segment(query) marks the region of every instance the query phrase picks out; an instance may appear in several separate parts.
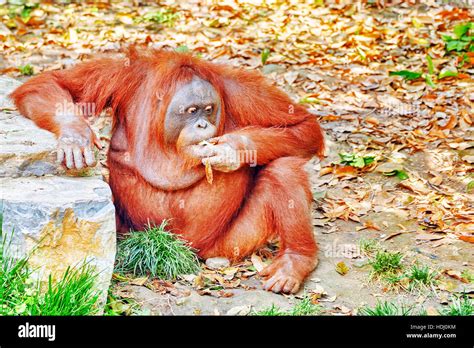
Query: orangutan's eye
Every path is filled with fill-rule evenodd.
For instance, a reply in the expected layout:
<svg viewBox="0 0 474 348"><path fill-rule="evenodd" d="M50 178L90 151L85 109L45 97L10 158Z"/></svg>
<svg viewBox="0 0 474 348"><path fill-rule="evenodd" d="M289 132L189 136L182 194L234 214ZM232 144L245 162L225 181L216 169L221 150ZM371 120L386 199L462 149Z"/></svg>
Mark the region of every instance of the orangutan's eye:
<svg viewBox="0 0 474 348"><path fill-rule="evenodd" d="M209 105L205 107L205 111L207 114L211 114L213 110L213 109L212 105Z"/></svg>
<svg viewBox="0 0 474 348"><path fill-rule="evenodd" d="M188 113L191 114L195 114L197 112L197 108L195 107L189 107L187 110Z"/></svg>

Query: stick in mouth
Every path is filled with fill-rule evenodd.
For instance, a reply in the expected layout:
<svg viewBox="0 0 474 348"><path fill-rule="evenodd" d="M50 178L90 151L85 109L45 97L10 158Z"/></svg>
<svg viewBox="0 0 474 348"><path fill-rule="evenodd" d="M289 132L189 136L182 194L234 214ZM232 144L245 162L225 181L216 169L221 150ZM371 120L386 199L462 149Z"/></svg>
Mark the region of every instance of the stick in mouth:
<svg viewBox="0 0 474 348"><path fill-rule="evenodd" d="M204 160L205 164L205 168L206 178L209 184L212 184L213 182L213 173L211 164L209 158L208 158ZM205 146L209 145L213 145L217 143L217 141L213 141L211 142L207 140L203 140L197 145Z"/></svg>
<svg viewBox="0 0 474 348"><path fill-rule="evenodd" d="M209 159L207 158L205 161L205 168L206 178L209 184L212 184L213 182L213 173L211 164Z"/></svg>

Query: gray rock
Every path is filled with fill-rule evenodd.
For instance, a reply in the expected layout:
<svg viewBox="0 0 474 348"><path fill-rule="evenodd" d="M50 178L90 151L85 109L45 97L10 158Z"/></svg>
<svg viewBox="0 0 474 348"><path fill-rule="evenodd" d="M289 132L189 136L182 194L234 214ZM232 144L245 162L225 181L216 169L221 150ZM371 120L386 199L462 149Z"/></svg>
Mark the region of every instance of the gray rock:
<svg viewBox="0 0 474 348"><path fill-rule="evenodd" d="M206 266L212 269L220 269L225 268L230 266L230 262L227 258L221 257L213 257L215 258L210 258L206 260Z"/></svg>
<svg viewBox="0 0 474 348"><path fill-rule="evenodd" d="M28 262L34 272L33 277L44 285L51 273L55 280L62 275L68 266L79 266L86 262L98 272L97 288L100 292L100 303L105 303L113 271L116 249L115 209L111 199L111 190L105 182L97 178L35 177L23 178L0 178L0 207L3 207L3 223L2 228L6 254L16 259L29 256Z"/></svg>
<svg viewBox="0 0 474 348"><path fill-rule="evenodd" d="M19 113L11 111L0 112L0 177L41 176L49 174L63 174L64 170L56 161L56 150L57 142L55 136L51 133L45 130L39 128L30 120L21 116Z"/></svg>
<svg viewBox="0 0 474 348"><path fill-rule="evenodd" d="M62 174L66 171L56 162L56 150L57 142L55 136L51 133L45 130L39 128L30 120L20 115L17 111L13 111L14 107L13 103L7 96L16 88L21 85L21 82L5 76L0 76L0 177L41 176L51 174Z"/></svg>
<svg viewBox="0 0 474 348"><path fill-rule="evenodd" d="M15 79L8 77L4 76L0 76L0 109L7 108L13 108L14 106L11 100L7 97L11 92L22 84L21 82Z"/></svg>
<svg viewBox="0 0 474 348"><path fill-rule="evenodd" d="M30 120L21 116L16 112L0 112L0 177L39 176L50 174L63 174L64 170L56 161L56 146L57 142L53 133L40 129Z"/></svg>

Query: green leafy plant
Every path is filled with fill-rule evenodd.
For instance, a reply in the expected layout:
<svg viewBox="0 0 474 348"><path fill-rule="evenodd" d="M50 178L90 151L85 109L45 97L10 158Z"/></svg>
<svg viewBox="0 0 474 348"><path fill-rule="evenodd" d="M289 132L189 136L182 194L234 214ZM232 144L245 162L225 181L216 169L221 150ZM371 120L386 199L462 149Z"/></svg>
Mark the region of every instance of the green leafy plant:
<svg viewBox="0 0 474 348"><path fill-rule="evenodd" d="M438 74L438 79L440 80L449 77L456 77L458 76L458 72L454 71L446 70L447 71L440 72L439 76Z"/></svg>
<svg viewBox="0 0 474 348"><path fill-rule="evenodd" d="M436 84L434 83L432 79L432 75L428 74L424 74L425 82L428 85L433 88L436 88Z"/></svg>
<svg viewBox="0 0 474 348"><path fill-rule="evenodd" d="M199 263L196 255L193 249L175 235L165 230L167 223L165 220L160 226L149 226L144 231L132 232L124 239L118 243L118 250L116 268L116 272L127 273L132 273L139 276L149 275L163 279L175 279L178 275L194 273L199 269Z"/></svg>
<svg viewBox="0 0 474 348"><path fill-rule="evenodd" d="M453 30L454 36L444 35L442 37L446 44L445 49L449 52L454 51L460 53L465 52L474 52L474 47L473 40L474 36L470 35L474 26L473 22L456 25ZM433 77L436 77L435 72L435 67L431 56L428 53L426 56L428 71L427 73L416 71L407 70L393 71L389 72L389 76L402 76L406 81L415 80L420 78L424 78L426 84L435 89L436 85L433 81ZM441 80L448 77L456 77L459 75L457 71L447 70L439 73L436 79ZM463 58L460 64L461 68L469 57L464 53Z"/></svg>
<svg viewBox="0 0 474 348"><path fill-rule="evenodd" d="M401 70L399 71L393 71L389 72L389 76L400 76L404 78L406 80L415 80L422 77L423 73L421 72L416 72L408 70Z"/></svg>
<svg viewBox="0 0 474 348"><path fill-rule="evenodd" d="M405 180L409 178L409 175L403 170L399 170L395 169L395 170L388 172L384 172L383 175L388 176L395 176L399 179L401 180Z"/></svg>
<svg viewBox="0 0 474 348"><path fill-rule="evenodd" d="M467 192L469 193L474 190L474 180L473 180L469 182L466 187Z"/></svg>
<svg viewBox="0 0 474 348"><path fill-rule="evenodd" d="M311 96L308 96L301 98L299 102L301 104L320 104L320 100L318 98Z"/></svg>
<svg viewBox="0 0 474 348"><path fill-rule="evenodd" d="M424 74L426 84L433 88L436 88L436 86L433 81L432 78L434 76L435 72L435 70L433 62L431 57L428 53L426 56L426 57L428 69L428 74Z"/></svg>
<svg viewBox="0 0 474 348"><path fill-rule="evenodd" d="M432 76L435 72L434 65L432 59L432 57L428 54L427 53L426 57L428 68L429 75L430 73Z"/></svg>
<svg viewBox="0 0 474 348"><path fill-rule="evenodd" d="M179 17L179 14L173 12L169 9L161 9L158 11L154 12L150 12L145 14L136 21L141 22L152 22L158 24L164 24L168 26L173 26L175 22Z"/></svg>
<svg viewBox="0 0 474 348"><path fill-rule="evenodd" d="M8 15L10 18L14 18L18 16L19 16L24 23L26 23L30 20L31 16L31 12L35 9L39 7L39 3L26 3L24 4L13 4L9 6L8 11Z"/></svg>
<svg viewBox="0 0 474 348"><path fill-rule="evenodd" d="M426 84L433 88L437 88L433 81L433 77L435 73L435 68L431 56L427 53L426 57L428 69L428 73L412 71L408 70L393 71L389 72L389 76L400 76L409 81L411 80L415 80L420 78L424 78Z"/></svg>
<svg viewBox="0 0 474 348"><path fill-rule="evenodd" d="M358 168L362 168L371 164L375 161L375 156L362 156L355 154L344 153L340 153L339 155L341 160L340 164L343 164Z"/></svg>
<svg viewBox="0 0 474 348"><path fill-rule="evenodd" d="M33 75L34 73L33 67L29 64L25 64L27 65L21 66L19 67L20 73L24 75L29 76Z"/></svg>
<svg viewBox="0 0 474 348"><path fill-rule="evenodd" d="M458 67L456 68L460 69L467 63L470 61L469 55L467 53L463 53L461 56L461 58L458 64Z"/></svg>
<svg viewBox="0 0 474 348"><path fill-rule="evenodd" d="M27 22L28 22L31 16L31 12L40 5L38 4L32 4L34 5L25 4L24 6L23 4L20 14L21 19L26 23Z"/></svg>
<svg viewBox="0 0 474 348"><path fill-rule="evenodd" d="M262 65L266 65L265 64L268 59L270 55L270 49L267 48L263 49L263 50L261 54L261 59Z"/></svg>
<svg viewBox="0 0 474 348"><path fill-rule="evenodd" d="M454 36L447 35L443 35L442 37L446 44L445 48L447 52L453 51L460 52L464 51L473 52L474 50L474 46L473 42L474 36L470 35L474 26L474 22L467 22L469 23L460 24L454 27L453 32Z"/></svg>

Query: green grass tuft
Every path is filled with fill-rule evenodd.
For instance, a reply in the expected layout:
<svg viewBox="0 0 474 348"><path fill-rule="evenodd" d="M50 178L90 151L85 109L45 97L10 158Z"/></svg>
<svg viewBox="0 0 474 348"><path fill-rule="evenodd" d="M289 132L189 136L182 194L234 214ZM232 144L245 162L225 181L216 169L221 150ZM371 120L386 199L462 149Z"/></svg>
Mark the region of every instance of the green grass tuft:
<svg viewBox="0 0 474 348"><path fill-rule="evenodd" d="M266 308L259 311L254 311L251 315L260 316L303 316L318 315L322 312L322 308L319 304L314 304L309 296L305 296L302 300L296 303L290 310L286 311L282 310L281 308L273 304L269 307Z"/></svg>
<svg viewBox="0 0 474 348"><path fill-rule="evenodd" d="M94 284L97 278L97 274L93 268L86 265L79 268L68 268L61 279L54 283L50 275L46 292L42 296L36 297L29 311L29 315L64 316L78 316L93 315L98 312L97 303L99 294L94 288Z"/></svg>
<svg viewBox="0 0 474 348"><path fill-rule="evenodd" d="M118 250L116 267L116 271L120 273L132 273L137 276L144 276L149 275L163 279L175 279L178 275L195 273L199 268L199 263L196 255L193 249L175 235L165 230L166 224L165 220L159 227L153 226L149 226L144 232L131 232L128 237L118 243Z"/></svg>
<svg viewBox="0 0 474 348"><path fill-rule="evenodd" d="M381 250L381 246L378 240L374 239L371 239L361 238L358 243L360 248L361 252L368 256L369 256L380 250Z"/></svg>
<svg viewBox="0 0 474 348"><path fill-rule="evenodd" d="M310 297L306 296L304 298L295 305L291 311L291 315L296 316L305 316L316 315L320 314L322 310L321 306L313 303Z"/></svg>
<svg viewBox="0 0 474 348"><path fill-rule="evenodd" d="M22 310L24 310L26 297L30 292L28 280L31 273L29 269L26 266L26 260L19 260L15 262L5 257L4 252L3 254L4 247L3 243L0 243L0 315L16 315L21 314Z"/></svg>
<svg viewBox="0 0 474 348"><path fill-rule="evenodd" d="M269 307L264 309L255 312L251 314L253 315L258 316L284 316L289 315L288 312L283 311L281 308L273 304Z"/></svg>
<svg viewBox="0 0 474 348"><path fill-rule="evenodd" d="M25 259L14 262L4 254L5 246L5 239L2 238L2 230L3 216L0 211L0 315L18 315L24 305L24 299L29 290L28 287L28 279L31 273L27 267L26 261Z"/></svg>
<svg viewBox="0 0 474 348"><path fill-rule="evenodd" d="M432 270L427 266L421 266L415 264L406 274L410 282L410 286L414 287L420 285L428 286L436 284L436 279L438 275L438 272Z"/></svg>
<svg viewBox="0 0 474 348"><path fill-rule="evenodd" d="M464 296L460 298L454 298L451 305L446 309L440 310L440 315L451 316L470 316L474 315L474 307L473 300L467 297L468 296Z"/></svg>
<svg viewBox="0 0 474 348"><path fill-rule="evenodd" d="M374 308L367 307L363 307L358 311L359 315L366 316L406 316L412 314L414 306L409 307L395 303L387 301L380 302L379 300Z"/></svg>
<svg viewBox="0 0 474 348"><path fill-rule="evenodd" d="M387 251L379 251L375 256L374 260L371 261L370 264L372 266L374 275L392 275L403 269L402 263L403 255L398 252L395 253Z"/></svg>

